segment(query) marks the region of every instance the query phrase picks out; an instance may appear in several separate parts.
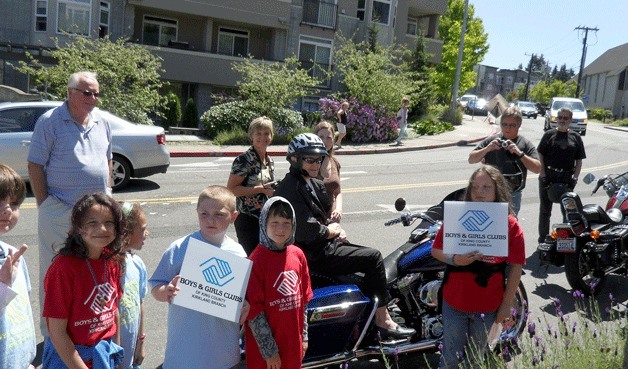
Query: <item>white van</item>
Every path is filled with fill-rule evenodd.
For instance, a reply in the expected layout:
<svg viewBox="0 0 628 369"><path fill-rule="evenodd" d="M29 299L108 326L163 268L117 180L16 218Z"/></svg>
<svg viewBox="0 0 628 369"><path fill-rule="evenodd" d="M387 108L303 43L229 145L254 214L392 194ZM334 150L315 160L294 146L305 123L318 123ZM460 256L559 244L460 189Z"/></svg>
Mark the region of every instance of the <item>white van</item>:
<svg viewBox="0 0 628 369"><path fill-rule="evenodd" d="M557 118L558 110L562 108L569 108L573 113L573 119L570 125L570 129L577 132L582 136L586 135L586 131L588 120L588 114L583 102L579 99L575 98L561 97L553 97L551 100L545 116L545 123L544 130L548 130L557 127Z"/></svg>

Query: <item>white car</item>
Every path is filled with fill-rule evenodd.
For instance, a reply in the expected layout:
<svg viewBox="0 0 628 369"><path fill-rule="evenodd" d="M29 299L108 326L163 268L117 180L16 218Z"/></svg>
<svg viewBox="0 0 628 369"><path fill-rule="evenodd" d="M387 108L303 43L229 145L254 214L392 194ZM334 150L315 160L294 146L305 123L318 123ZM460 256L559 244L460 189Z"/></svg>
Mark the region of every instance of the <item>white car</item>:
<svg viewBox="0 0 628 369"><path fill-rule="evenodd" d="M170 155L166 147L165 133L163 127L134 124L101 109L102 114L107 117L111 125L112 133L113 171L112 177L114 190L120 190L128 184L131 177L139 178L166 172L170 163ZM64 102L52 101L41 101L37 102L22 102L0 103L0 162L13 168L28 182L27 160L31 138L35 125L39 117L48 110L60 106Z"/></svg>
<svg viewBox="0 0 628 369"><path fill-rule="evenodd" d="M571 123L570 124L570 129L577 132L582 136L585 136L588 122L588 113L582 100L576 98L562 97L553 97L550 102L549 107L546 112L544 129L545 131L557 127L557 119L558 111L562 108L567 108L571 109L573 114Z"/></svg>
<svg viewBox="0 0 628 369"><path fill-rule="evenodd" d="M459 102L462 107L465 108L468 104L470 101L477 100L478 98L478 96L471 94L466 94L459 98Z"/></svg>

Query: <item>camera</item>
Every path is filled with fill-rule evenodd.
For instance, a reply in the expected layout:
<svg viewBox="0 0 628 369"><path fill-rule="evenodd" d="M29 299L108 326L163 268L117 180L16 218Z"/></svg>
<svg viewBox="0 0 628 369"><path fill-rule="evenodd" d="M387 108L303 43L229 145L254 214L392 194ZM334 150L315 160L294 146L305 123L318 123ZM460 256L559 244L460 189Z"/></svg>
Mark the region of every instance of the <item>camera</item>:
<svg viewBox="0 0 628 369"><path fill-rule="evenodd" d="M499 144L502 148L506 148L510 145L510 141L505 139L498 139L499 143Z"/></svg>

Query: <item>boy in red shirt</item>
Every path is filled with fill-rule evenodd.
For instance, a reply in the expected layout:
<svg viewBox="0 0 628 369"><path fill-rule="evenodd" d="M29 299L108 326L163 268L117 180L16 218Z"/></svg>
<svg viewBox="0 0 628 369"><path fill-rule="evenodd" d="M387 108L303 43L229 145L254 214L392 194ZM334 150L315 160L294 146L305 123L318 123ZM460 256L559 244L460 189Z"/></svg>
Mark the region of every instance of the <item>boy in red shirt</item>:
<svg viewBox="0 0 628 369"><path fill-rule="evenodd" d="M272 197L265 203L260 216L260 243L250 256L253 265L247 291L247 299L250 304L246 327L246 347L247 369L300 369L302 360L307 349L307 326L306 307L312 296L309 273L306 259L301 249L293 245L296 226L293 208L287 200L281 197Z"/></svg>

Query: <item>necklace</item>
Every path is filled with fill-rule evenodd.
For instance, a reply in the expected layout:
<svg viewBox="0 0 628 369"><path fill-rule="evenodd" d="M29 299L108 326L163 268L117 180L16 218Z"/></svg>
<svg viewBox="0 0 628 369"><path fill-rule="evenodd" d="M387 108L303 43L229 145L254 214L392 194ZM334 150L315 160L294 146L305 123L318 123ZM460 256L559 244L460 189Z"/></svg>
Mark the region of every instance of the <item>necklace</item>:
<svg viewBox="0 0 628 369"><path fill-rule="evenodd" d="M90 259L85 259L87 265L95 285L95 288L100 292L96 294L96 299L101 308L105 307L109 299L107 294L106 294L99 290L103 289L107 290L109 285L108 281L107 264L107 260L104 260L103 282L102 285L99 284L96 277L95 272L89 260Z"/></svg>

